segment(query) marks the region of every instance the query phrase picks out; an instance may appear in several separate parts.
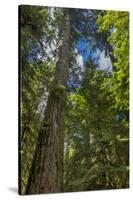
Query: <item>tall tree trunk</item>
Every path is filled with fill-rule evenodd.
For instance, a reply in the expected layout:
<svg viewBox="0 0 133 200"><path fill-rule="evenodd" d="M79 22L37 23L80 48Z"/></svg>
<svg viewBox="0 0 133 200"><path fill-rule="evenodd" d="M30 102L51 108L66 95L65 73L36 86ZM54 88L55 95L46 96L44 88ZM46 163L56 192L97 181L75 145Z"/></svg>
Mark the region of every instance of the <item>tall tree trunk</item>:
<svg viewBox="0 0 133 200"><path fill-rule="evenodd" d="M45 117L43 126L39 132L37 144L33 161L29 176L25 194L49 193L56 192L61 192L63 189L63 168L64 146L64 132L63 134L64 126L65 103L66 97L66 86L68 78L69 68L68 58L69 52L70 30L70 22L69 18L68 9L63 9L64 15L62 19L63 23L61 28L62 36L62 43L59 48L59 53L58 60L56 64L56 69L54 85L53 89L52 89L48 98L47 107L45 111Z"/></svg>

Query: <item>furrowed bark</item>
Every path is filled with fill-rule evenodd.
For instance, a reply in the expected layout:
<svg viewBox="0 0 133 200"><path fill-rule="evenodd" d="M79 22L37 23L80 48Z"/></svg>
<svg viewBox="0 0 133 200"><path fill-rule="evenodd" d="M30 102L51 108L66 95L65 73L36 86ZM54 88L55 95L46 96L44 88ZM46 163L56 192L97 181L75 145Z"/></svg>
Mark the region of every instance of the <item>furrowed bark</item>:
<svg viewBox="0 0 133 200"><path fill-rule="evenodd" d="M49 95L47 105L45 112L45 117L43 126L39 131L37 144L33 161L28 180L25 194L51 193L56 192L63 192L63 168L64 146L64 116L65 112L66 90L66 84L68 79L69 67L68 57L69 53L70 22L69 17L68 10L64 8L64 16L62 19L63 21L61 29L62 33L62 43L59 48L59 53L58 60L56 64L56 70L55 77L54 86Z"/></svg>

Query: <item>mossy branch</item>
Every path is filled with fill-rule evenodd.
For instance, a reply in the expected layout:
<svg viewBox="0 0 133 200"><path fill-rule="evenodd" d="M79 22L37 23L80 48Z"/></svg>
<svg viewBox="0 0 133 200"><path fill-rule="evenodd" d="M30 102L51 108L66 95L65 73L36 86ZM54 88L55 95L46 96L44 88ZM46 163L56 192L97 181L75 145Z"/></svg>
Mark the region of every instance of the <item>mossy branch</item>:
<svg viewBox="0 0 133 200"><path fill-rule="evenodd" d="M66 90L66 87L65 86L60 84L61 85L57 84L59 85L54 85L56 86L52 87L51 91L57 96L62 95L60 94L65 94Z"/></svg>

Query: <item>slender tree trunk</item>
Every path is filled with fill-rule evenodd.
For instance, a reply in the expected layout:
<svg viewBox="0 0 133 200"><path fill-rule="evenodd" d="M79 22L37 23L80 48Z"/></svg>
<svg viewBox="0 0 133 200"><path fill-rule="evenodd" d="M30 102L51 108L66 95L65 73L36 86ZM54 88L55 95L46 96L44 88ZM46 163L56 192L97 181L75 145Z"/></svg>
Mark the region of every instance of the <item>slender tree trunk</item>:
<svg viewBox="0 0 133 200"><path fill-rule="evenodd" d="M52 89L48 98L47 107L45 111L45 117L43 126L39 132L37 144L33 161L29 176L25 194L29 194L46 193L59 192L63 191L63 168L64 146L64 132L63 134L64 126L65 103L66 99L66 85L68 78L69 68L68 57L69 53L70 29L70 22L69 18L68 9L63 9L64 15L62 19L63 23L61 28L62 36L62 43L59 48L59 53L58 60L56 64L56 71L55 75L54 88Z"/></svg>

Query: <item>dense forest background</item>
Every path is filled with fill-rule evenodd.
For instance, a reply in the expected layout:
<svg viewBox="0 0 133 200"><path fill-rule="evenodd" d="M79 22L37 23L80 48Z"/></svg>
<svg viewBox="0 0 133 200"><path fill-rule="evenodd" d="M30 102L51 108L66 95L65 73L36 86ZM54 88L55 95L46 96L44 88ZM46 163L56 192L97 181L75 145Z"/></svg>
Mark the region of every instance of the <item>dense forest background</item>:
<svg viewBox="0 0 133 200"><path fill-rule="evenodd" d="M19 177L19 193L25 194L82 191L106 189L112 189L125 188L129 187L129 13L120 11L107 11L80 9L31 6L19 6L20 46L20 131L19 140L20 144L19 153L20 162Z"/></svg>

